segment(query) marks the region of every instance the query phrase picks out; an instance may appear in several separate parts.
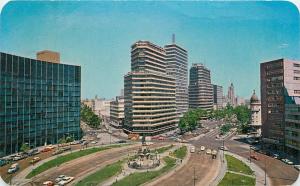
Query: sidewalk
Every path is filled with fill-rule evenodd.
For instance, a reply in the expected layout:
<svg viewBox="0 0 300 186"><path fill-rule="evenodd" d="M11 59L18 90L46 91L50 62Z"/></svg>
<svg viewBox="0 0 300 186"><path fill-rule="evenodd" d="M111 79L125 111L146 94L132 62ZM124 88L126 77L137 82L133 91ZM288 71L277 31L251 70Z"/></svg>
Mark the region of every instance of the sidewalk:
<svg viewBox="0 0 300 186"><path fill-rule="evenodd" d="M265 180L265 173L263 169L262 169L254 163L250 163L247 159L235 154L231 153L227 151L226 154L232 155L234 157L242 161L247 165L254 171L256 179L256 184L254 185L259 186L264 186ZM269 177L268 176L267 174L266 176L266 183L267 181L266 185L269 186L271 186L271 182Z"/></svg>
<svg viewBox="0 0 300 186"><path fill-rule="evenodd" d="M209 184L209 186L217 186L220 181L222 180L225 175L227 171L227 161L226 161L224 156L223 158L223 152L221 151L219 151L218 160L219 158L220 162L218 169L219 167L219 171L218 173L215 177L215 178L212 183Z"/></svg>

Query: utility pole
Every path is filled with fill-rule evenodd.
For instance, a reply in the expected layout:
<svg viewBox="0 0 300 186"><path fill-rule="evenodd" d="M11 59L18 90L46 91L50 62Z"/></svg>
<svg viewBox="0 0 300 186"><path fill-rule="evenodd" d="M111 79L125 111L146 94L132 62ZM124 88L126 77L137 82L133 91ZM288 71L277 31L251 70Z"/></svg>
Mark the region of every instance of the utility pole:
<svg viewBox="0 0 300 186"><path fill-rule="evenodd" d="M195 186L196 182L195 184L196 181L195 172L195 166L194 168L194 177L193 181L194 185Z"/></svg>
<svg viewBox="0 0 300 186"><path fill-rule="evenodd" d="M223 141L223 162L224 164L224 160L225 156L224 153L225 149L224 142L224 138Z"/></svg>

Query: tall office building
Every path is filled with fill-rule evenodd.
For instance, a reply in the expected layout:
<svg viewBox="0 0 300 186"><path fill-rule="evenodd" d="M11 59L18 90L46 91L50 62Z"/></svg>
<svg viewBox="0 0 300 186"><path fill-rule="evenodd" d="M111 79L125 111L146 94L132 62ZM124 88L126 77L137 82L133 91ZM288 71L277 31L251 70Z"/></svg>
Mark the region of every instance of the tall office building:
<svg viewBox="0 0 300 186"><path fill-rule="evenodd" d="M124 76L125 110L124 131L128 133L135 133L149 135L156 135L176 128L178 123L178 118L176 114L175 89L175 78L166 74L166 53L165 49L153 44L148 41L138 41L131 46L131 72Z"/></svg>
<svg viewBox="0 0 300 186"><path fill-rule="evenodd" d="M69 65L65 64L55 63L37 60L4 53L1 53L0 74L0 156L2 156L19 151L22 144L26 143L31 147L41 146L46 143L51 144L55 144L60 138L70 136L76 139L80 138L80 100L81 72L80 66Z"/></svg>
<svg viewBox="0 0 300 186"><path fill-rule="evenodd" d="M218 85L213 85L213 98L214 108L217 109L222 109L223 107L223 87Z"/></svg>
<svg viewBox="0 0 300 186"><path fill-rule="evenodd" d="M175 77L176 85L176 103L177 113L179 117L183 116L184 113L187 112L188 108L188 56L187 51L176 44L175 43L175 35L173 35L173 43L165 46L166 53L167 73L172 76Z"/></svg>
<svg viewBox="0 0 300 186"><path fill-rule="evenodd" d="M228 88L228 95L227 93L228 104L229 104L234 107L236 106L236 97L235 96L233 83L231 83L231 84Z"/></svg>
<svg viewBox="0 0 300 186"><path fill-rule="evenodd" d="M260 67L261 79L261 93L262 115L262 132L263 140L270 145L270 147L278 148L296 156L300 159L300 131L299 133L300 124L300 62L283 59L268 61L270 62L261 63Z"/></svg>
<svg viewBox="0 0 300 186"><path fill-rule="evenodd" d="M211 83L210 70L207 68L202 64L193 64L190 70L189 91L189 107L193 109L197 108L206 109L204 110L212 109L213 107L213 88Z"/></svg>

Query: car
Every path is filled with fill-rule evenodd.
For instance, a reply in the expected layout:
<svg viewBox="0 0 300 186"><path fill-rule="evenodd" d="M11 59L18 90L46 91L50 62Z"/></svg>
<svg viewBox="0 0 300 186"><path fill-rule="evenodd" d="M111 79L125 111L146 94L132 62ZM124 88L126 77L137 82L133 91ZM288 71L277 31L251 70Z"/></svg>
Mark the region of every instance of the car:
<svg viewBox="0 0 300 186"><path fill-rule="evenodd" d="M60 182L62 179L66 177L66 175L59 175L55 180L56 183Z"/></svg>
<svg viewBox="0 0 300 186"><path fill-rule="evenodd" d="M299 171L300 171L300 165L294 165L294 168Z"/></svg>
<svg viewBox="0 0 300 186"><path fill-rule="evenodd" d="M0 167L1 167L9 163L10 162L4 159L0 159Z"/></svg>
<svg viewBox="0 0 300 186"><path fill-rule="evenodd" d="M224 146L220 146L219 149L225 151L229 150Z"/></svg>
<svg viewBox="0 0 300 186"><path fill-rule="evenodd" d="M43 186L54 186L54 183L51 181L45 181L44 183L43 181Z"/></svg>
<svg viewBox="0 0 300 186"><path fill-rule="evenodd" d="M58 183L59 186L63 186L73 181L74 179L74 177L66 177L68 176L65 177L60 181Z"/></svg>
<svg viewBox="0 0 300 186"><path fill-rule="evenodd" d="M210 155L211 153L211 149L207 149L206 152L206 154Z"/></svg>
<svg viewBox="0 0 300 186"><path fill-rule="evenodd" d="M30 159L30 163L33 164L41 160L40 157L34 157L31 161Z"/></svg>
<svg viewBox="0 0 300 186"><path fill-rule="evenodd" d="M128 141L124 140L120 140L116 143L126 143Z"/></svg>
<svg viewBox="0 0 300 186"><path fill-rule="evenodd" d="M71 145L76 145L82 143L79 141L75 141L71 142Z"/></svg>
<svg viewBox="0 0 300 186"><path fill-rule="evenodd" d="M96 141L92 141L91 144L96 144L97 142Z"/></svg>
<svg viewBox="0 0 300 186"><path fill-rule="evenodd" d="M63 153L65 151L62 149L58 149L51 154L53 155L57 155Z"/></svg>
<svg viewBox="0 0 300 186"><path fill-rule="evenodd" d="M200 149L202 151L204 151L205 150L205 146L201 146Z"/></svg>
<svg viewBox="0 0 300 186"><path fill-rule="evenodd" d="M46 147L40 151L43 152L47 152L52 151L52 148Z"/></svg>
<svg viewBox="0 0 300 186"><path fill-rule="evenodd" d="M279 155L275 153L274 155L273 153L273 158L278 159L279 159L280 156Z"/></svg>
<svg viewBox="0 0 300 186"><path fill-rule="evenodd" d="M195 147L193 145L190 149L190 152L193 153L195 152Z"/></svg>
<svg viewBox="0 0 300 186"><path fill-rule="evenodd" d="M7 173L11 174L17 172L19 169L19 164L17 163L13 164L12 164L8 170Z"/></svg>
<svg viewBox="0 0 300 186"><path fill-rule="evenodd" d="M294 163L288 159L284 158L285 159L281 159L281 161L289 165L293 165Z"/></svg>
<svg viewBox="0 0 300 186"><path fill-rule="evenodd" d="M32 149L27 152L28 156L31 156L36 155L40 153L38 150L39 149Z"/></svg>
<svg viewBox="0 0 300 186"><path fill-rule="evenodd" d="M23 156L18 154L19 155L17 155L13 157L13 161L18 161L24 158Z"/></svg>
<svg viewBox="0 0 300 186"><path fill-rule="evenodd" d="M250 158L258 161L259 160L258 156L252 154L250 157Z"/></svg>

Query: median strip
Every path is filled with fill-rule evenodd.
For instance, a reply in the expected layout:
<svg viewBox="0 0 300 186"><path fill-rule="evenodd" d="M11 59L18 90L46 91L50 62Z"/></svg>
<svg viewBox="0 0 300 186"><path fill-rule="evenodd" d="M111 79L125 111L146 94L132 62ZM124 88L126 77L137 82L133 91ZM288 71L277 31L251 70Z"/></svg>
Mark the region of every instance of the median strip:
<svg viewBox="0 0 300 186"><path fill-rule="evenodd" d="M31 171L26 177L28 179L29 179L51 168L58 166L62 164L78 158L98 152L109 149L116 148L124 146L125 145L110 145L112 146L98 147L92 148L78 151L70 153L70 154L63 155L44 163Z"/></svg>

